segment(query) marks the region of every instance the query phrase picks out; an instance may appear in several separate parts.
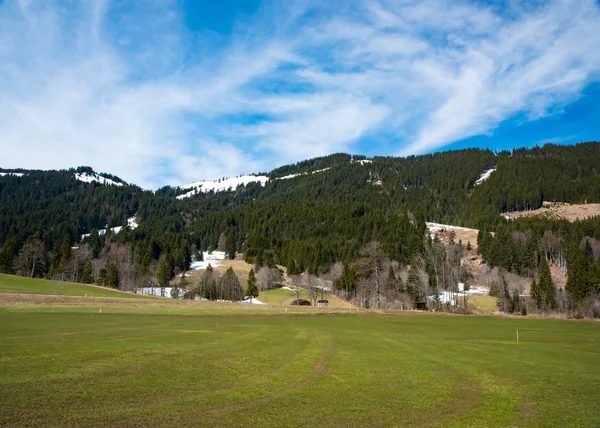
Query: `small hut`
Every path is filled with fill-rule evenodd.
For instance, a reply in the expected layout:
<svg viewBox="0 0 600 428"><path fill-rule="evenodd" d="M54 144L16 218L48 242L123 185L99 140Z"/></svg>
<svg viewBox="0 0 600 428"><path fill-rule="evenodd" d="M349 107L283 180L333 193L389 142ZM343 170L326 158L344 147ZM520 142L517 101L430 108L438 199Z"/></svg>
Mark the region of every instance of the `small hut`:
<svg viewBox="0 0 600 428"><path fill-rule="evenodd" d="M320 307L328 307L329 305L329 304L328 300L322 299L321 299L317 301L317 306Z"/></svg>
<svg viewBox="0 0 600 428"><path fill-rule="evenodd" d="M427 311L428 309L427 304L428 303L423 301L421 302L414 302L413 305L413 309L416 310Z"/></svg>

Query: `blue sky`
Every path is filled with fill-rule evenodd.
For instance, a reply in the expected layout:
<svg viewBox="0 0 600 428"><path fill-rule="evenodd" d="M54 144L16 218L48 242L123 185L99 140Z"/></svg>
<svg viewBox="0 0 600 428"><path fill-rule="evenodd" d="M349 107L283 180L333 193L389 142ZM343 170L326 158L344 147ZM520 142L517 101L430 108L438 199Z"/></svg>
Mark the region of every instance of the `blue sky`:
<svg viewBox="0 0 600 428"><path fill-rule="evenodd" d="M0 166L53 169L87 164L148 188L269 170L279 165L336 152L399 156L468 147L486 147L497 150L554 142L570 143L600 139L600 4L592 0L538 2L511 0L504 2L385 0L245 0L195 1L149 0L142 2L119 0L0 0Z"/></svg>

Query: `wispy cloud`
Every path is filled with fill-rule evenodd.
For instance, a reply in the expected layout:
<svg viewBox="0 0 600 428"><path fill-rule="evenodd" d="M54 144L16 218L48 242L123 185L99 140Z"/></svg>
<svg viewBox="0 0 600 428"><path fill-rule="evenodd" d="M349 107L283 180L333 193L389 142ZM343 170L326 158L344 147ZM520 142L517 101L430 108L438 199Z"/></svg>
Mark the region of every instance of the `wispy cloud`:
<svg viewBox="0 0 600 428"><path fill-rule="evenodd" d="M177 1L117 2L102 0L66 4L60 1L10 0L0 4L0 145L2 166L56 168L88 164L148 187L222 177L268 169L282 163L338 151L359 152L380 133L394 137L394 155L426 152L471 136L491 133L500 123L518 114L534 121L577 99L586 85L600 79L600 10L594 0L558 1L534 5L514 1L503 7L469 2L370 0L352 2L276 1L264 5L256 16L239 24L231 34L216 38L204 33L189 32L181 9Z"/></svg>

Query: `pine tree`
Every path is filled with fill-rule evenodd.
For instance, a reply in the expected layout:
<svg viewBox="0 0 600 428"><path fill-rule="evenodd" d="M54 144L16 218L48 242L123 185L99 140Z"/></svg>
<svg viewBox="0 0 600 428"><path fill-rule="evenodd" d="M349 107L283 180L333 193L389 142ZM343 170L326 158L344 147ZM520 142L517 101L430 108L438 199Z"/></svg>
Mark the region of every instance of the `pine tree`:
<svg viewBox="0 0 600 428"><path fill-rule="evenodd" d="M173 275L172 267L170 263L169 257L164 254L160 261L158 271L156 275L157 282L160 287L163 288L167 287Z"/></svg>
<svg viewBox="0 0 600 428"><path fill-rule="evenodd" d="M218 284L220 297L222 300L233 301L238 301L243 299L244 293L239 280L232 267L229 267L219 280Z"/></svg>
<svg viewBox="0 0 600 428"><path fill-rule="evenodd" d="M354 290L358 276L354 265L350 266L348 263L344 263L342 273L340 277L334 282L334 286L338 289L345 290L349 296Z"/></svg>
<svg viewBox="0 0 600 428"><path fill-rule="evenodd" d="M119 271L116 265L110 259L106 265L106 285L116 288L120 287L119 286L120 280Z"/></svg>
<svg viewBox="0 0 600 428"><path fill-rule="evenodd" d="M232 236L229 236L227 239L226 251L229 259L231 260L235 260L236 254L236 243Z"/></svg>
<svg viewBox="0 0 600 428"><path fill-rule="evenodd" d="M80 281L85 284L89 284L93 283L93 268L92 264L90 260L88 260L84 262L83 270Z"/></svg>
<svg viewBox="0 0 600 428"><path fill-rule="evenodd" d="M537 282L536 282L535 278L533 278L530 287L530 293L531 297L535 303L538 308L541 308L542 302L542 295Z"/></svg>
<svg viewBox="0 0 600 428"><path fill-rule="evenodd" d="M218 283L216 275L210 263L207 268L200 278L199 287L199 294L204 298L208 300L217 300L219 296L218 293Z"/></svg>
<svg viewBox="0 0 600 428"><path fill-rule="evenodd" d="M572 247L569 254L568 273L566 288L571 294L575 303L580 302L587 297L591 289L590 282L590 262L580 250L578 247Z"/></svg>
<svg viewBox="0 0 600 428"><path fill-rule="evenodd" d="M418 301L422 298L420 291L420 280L418 271L415 267L411 265L409 269L406 287L407 294L410 296L413 301Z"/></svg>
<svg viewBox="0 0 600 428"><path fill-rule="evenodd" d="M289 263L288 266L288 270L287 268L288 275L295 275L299 274L294 258L291 258Z"/></svg>
<svg viewBox="0 0 600 428"><path fill-rule="evenodd" d="M58 271L61 275L61 279L64 280L64 276L65 270L71 258L72 254L72 246L71 241L66 235L62 242L60 250L60 257L58 267Z"/></svg>
<svg viewBox="0 0 600 428"><path fill-rule="evenodd" d="M593 262L594 260L594 256L593 252L589 239L586 239L586 241L585 248L583 253L586 258L589 262Z"/></svg>
<svg viewBox="0 0 600 428"><path fill-rule="evenodd" d="M8 238L4 243L0 251L0 273L5 273L9 274L13 272L13 262L15 258L18 253L18 244L16 238Z"/></svg>
<svg viewBox="0 0 600 428"><path fill-rule="evenodd" d="M551 274L548 263L545 257L542 257L540 263L539 282L538 286L540 291L541 296L540 303L542 304L537 306L540 307L544 310L548 310L556 308L557 305L556 300L556 290L553 282L551 276Z"/></svg>
<svg viewBox="0 0 600 428"><path fill-rule="evenodd" d="M502 275L499 287L496 304L502 312L510 313L514 311L512 297L511 299L509 288L504 275Z"/></svg>
<svg viewBox="0 0 600 428"><path fill-rule="evenodd" d="M258 297L259 293L257 282L254 270L252 268L249 273L247 285L245 294L246 296L255 298Z"/></svg>
<svg viewBox="0 0 600 428"><path fill-rule="evenodd" d="M519 312L521 309L521 299L518 290L515 288L513 291L511 301L511 311L509 312Z"/></svg>
<svg viewBox="0 0 600 428"><path fill-rule="evenodd" d="M186 243L178 249L177 254L176 266L179 267L182 272L189 270L191 263L191 253L188 245Z"/></svg>
<svg viewBox="0 0 600 428"><path fill-rule="evenodd" d="M104 267L100 269L98 273L98 284L101 285L107 285L107 269Z"/></svg>

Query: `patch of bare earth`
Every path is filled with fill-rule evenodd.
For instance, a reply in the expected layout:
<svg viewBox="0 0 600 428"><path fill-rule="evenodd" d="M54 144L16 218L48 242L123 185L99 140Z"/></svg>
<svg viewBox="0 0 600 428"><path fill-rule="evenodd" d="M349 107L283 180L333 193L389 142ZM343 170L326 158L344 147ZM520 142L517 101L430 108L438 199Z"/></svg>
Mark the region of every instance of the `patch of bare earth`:
<svg viewBox="0 0 600 428"><path fill-rule="evenodd" d="M454 234L454 242L461 242L466 247L468 242L470 242L472 248L477 248L477 236L479 231L476 229L462 227L428 222L426 223L428 232L432 237L437 234L439 239L448 244L451 235Z"/></svg>
<svg viewBox="0 0 600 428"><path fill-rule="evenodd" d="M581 220L600 215L600 203L582 204L574 204L559 202L544 202L542 207L535 210L521 211L509 213L503 213L502 215L509 219L515 219L521 217L543 216L544 217L557 220L564 219L571 222L578 220Z"/></svg>

